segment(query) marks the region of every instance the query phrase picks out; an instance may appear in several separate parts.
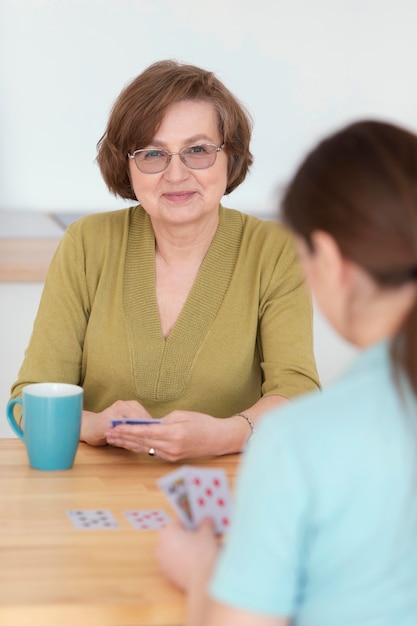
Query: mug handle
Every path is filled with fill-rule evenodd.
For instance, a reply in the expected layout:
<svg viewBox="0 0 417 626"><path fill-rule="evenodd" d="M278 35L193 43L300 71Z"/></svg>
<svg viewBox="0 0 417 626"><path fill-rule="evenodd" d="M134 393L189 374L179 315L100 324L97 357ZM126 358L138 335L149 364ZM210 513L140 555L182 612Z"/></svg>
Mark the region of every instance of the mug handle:
<svg viewBox="0 0 417 626"><path fill-rule="evenodd" d="M19 438L23 440L23 436L24 437L22 428L19 426L14 417L13 410L16 403L22 405L22 398L14 398L9 401L7 405L7 409L6 413L8 421L12 429Z"/></svg>

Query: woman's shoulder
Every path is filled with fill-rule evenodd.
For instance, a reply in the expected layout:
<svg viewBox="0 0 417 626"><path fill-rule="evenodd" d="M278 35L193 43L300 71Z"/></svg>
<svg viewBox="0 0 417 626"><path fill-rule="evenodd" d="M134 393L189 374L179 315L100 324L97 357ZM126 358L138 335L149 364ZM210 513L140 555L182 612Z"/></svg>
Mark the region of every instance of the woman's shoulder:
<svg viewBox="0 0 417 626"><path fill-rule="evenodd" d="M361 437L368 428L371 432L374 428L382 430L385 426L402 421L407 409L392 379L392 372L388 344L382 341L359 353L341 376L322 390L309 392L295 399L287 406L271 412L265 416L266 437L272 437L278 421L289 436L305 440L308 447L316 437L323 443L338 440L347 441L350 436L354 437L359 433ZM339 436L343 431L344 437ZM279 415L280 420L275 419Z"/></svg>
<svg viewBox="0 0 417 626"><path fill-rule="evenodd" d="M278 218L266 217L247 213L233 209L222 207L223 217L225 223L239 222L241 225L243 237L254 241L258 240L264 243L270 242L275 245L278 243L282 245L289 243L292 247L294 238L289 229L280 222Z"/></svg>
<svg viewBox="0 0 417 626"><path fill-rule="evenodd" d="M107 233L113 233L120 232L128 228L131 220L134 215L140 208L136 206L117 210L92 213L83 216L68 226L67 232L80 236L91 236L99 238L104 236Z"/></svg>

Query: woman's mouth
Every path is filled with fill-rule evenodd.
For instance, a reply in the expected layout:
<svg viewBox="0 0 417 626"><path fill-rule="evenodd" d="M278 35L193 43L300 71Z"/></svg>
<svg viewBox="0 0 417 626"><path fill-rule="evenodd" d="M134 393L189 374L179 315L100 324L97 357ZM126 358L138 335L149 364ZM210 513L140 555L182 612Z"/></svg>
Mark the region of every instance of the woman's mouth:
<svg viewBox="0 0 417 626"><path fill-rule="evenodd" d="M179 203L188 201L189 199L193 197L194 193L195 192L187 191L180 191L176 192L173 192L165 193L164 196L168 201Z"/></svg>

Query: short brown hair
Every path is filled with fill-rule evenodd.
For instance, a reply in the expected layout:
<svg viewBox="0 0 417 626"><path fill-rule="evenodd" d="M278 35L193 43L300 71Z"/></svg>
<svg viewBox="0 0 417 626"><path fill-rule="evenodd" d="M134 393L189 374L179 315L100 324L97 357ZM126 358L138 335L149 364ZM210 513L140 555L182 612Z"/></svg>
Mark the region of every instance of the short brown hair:
<svg viewBox="0 0 417 626"><path fill-rule="evenodd" d="M168 107L175 103L186 100L196 100L212 102L217 114L219 132L223 141L228 161L228 170L226 194L234 190L245 178L253 159L249 149L252 127L251 117L244 107L213 73L192 65L182 64L172 60L154 62L122 90L111 111L106 130L97 145L97 159L103 178L111 192L125 199L137 200L128 174L127 154L150 144Z"/></svg>

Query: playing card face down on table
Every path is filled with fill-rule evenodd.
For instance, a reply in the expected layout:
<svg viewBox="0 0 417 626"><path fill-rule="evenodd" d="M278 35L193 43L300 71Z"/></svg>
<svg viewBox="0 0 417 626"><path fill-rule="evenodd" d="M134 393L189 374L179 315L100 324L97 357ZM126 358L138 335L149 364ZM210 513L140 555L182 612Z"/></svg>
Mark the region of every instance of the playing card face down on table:
<svg viewBox="0 0 417 626"><path fill-rule="evenodd" d="M217 534L222 534L226 532L230 524L232 508L232 500L228 485L227 475L224 470L220 469L203 468L185 465L159 479L157 483L166 496L186 528L195 531L202 519L209 517L213 520Z"/></svg>

